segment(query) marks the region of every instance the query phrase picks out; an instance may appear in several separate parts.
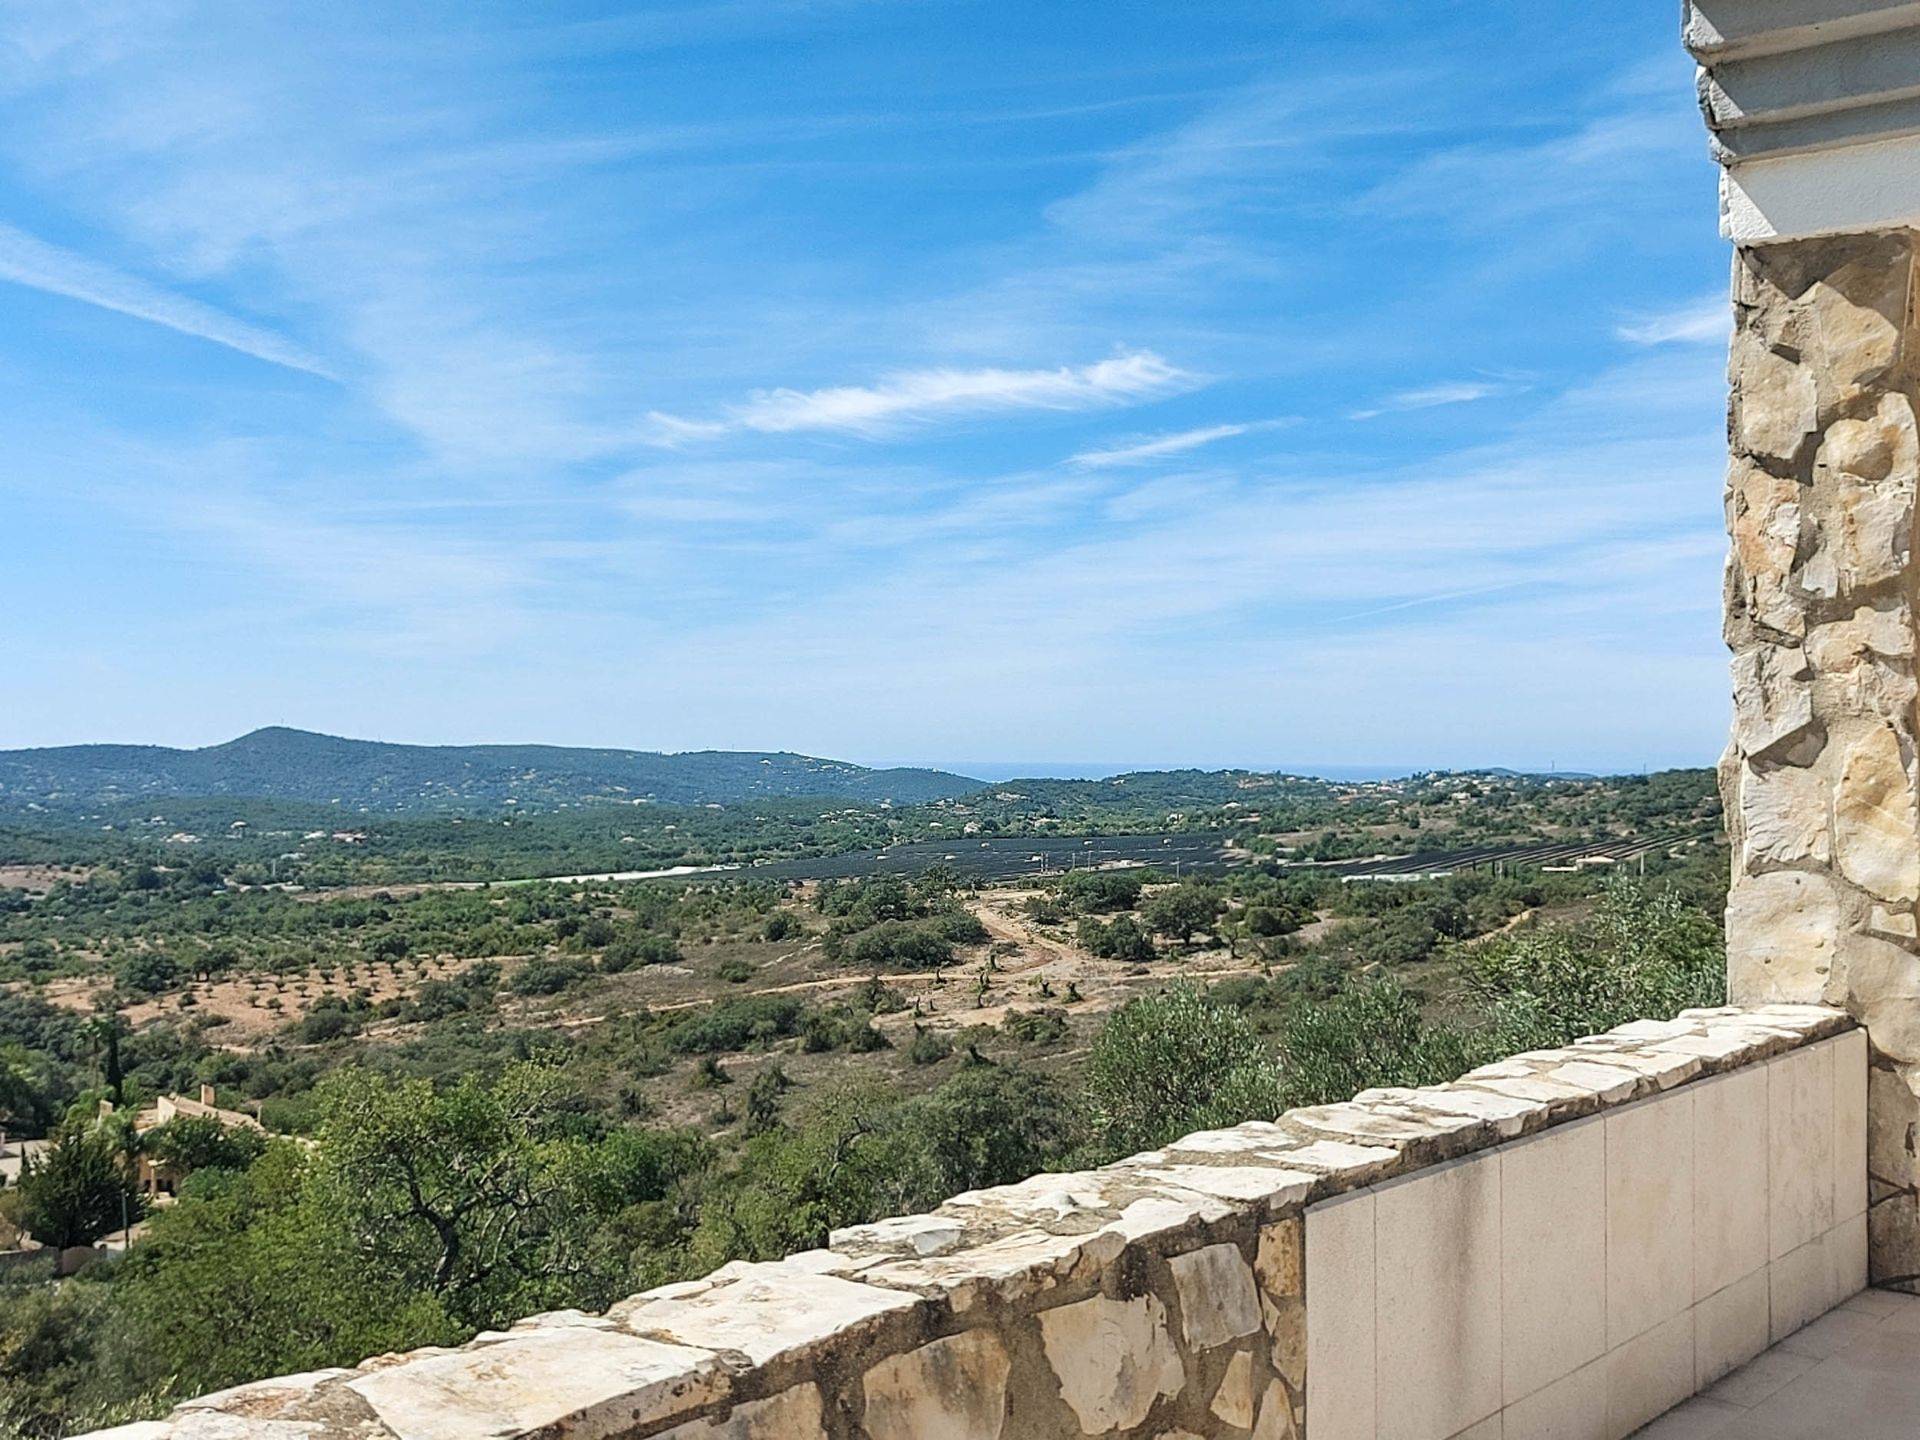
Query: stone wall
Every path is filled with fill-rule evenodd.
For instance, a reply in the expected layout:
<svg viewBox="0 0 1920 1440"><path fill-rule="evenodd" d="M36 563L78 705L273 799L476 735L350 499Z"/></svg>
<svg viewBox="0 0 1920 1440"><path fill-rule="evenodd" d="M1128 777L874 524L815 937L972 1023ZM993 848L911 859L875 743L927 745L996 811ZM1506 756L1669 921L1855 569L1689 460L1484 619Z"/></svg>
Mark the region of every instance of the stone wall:
<svg viewBox="0 0 1920 1440"><path fill-rule="evenodd" d="M1915 421L1914 238L1902 232L1799 241L1741 250L1735 260L1727 518L1733 545L1727 573L1726 636L1733 653L1735 721L1720 775L1735 859L1727 920L1730 990L1736 1002L1805 1001L1845 1007L1867 1027L1873 1048L1871 1246L1874 1281L1914 1288L1920 1277L1920 1173L1914 1154L1920 1090L1920 808L1916 769L1915 493L1920 457Z"/></svg>
<svg viewBox="0 0 1920 1440"><path fill-rule="evenodd" d="M180 1406L169 1419L102 1433L116 1440L653 1440L1284 1440L1376 1435L1418 1440L1499 1433L1502 1406L1543 1396L1628 1419L1605 1380L1623 1349L1685 1355L1685 1389L1859 1287L1864 1200L1864 1048L1844 1014L1815 1006L1689 1012L1483 1068L1446 1087L1383 1091L1183 1140L1108 1167L957 1196L933 1212L835 1232L826 1248L643 1293L601 1315L546 1314L456 1348L376 1358L357 1367L261 1382ZM1761 1188L1694 1184L1725 1166ZM1644 1403L1681 1398L1672 1365ZM1506 1407L1509 1437L1527 1412Z"/></svg>
<svg viewBox="0 0 1920 1440"><path fill-rule="evenodd" d="M1866 1051L1858 1030L1311 1207L1306 1213L1309 1427L1313 1440L1530 1440L1571 1436L1624 1437L1865 1287L1867 1261L1865 1155Z"/></svg>

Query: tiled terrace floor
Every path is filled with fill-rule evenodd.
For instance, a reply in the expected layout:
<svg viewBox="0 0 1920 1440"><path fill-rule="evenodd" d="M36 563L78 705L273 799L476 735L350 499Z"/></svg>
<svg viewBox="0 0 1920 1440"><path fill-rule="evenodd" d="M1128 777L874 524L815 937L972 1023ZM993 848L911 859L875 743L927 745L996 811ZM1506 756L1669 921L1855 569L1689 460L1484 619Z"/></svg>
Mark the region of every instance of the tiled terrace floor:
<svg viewBox="0 0 1920 1440"><path fill-rule="evenodd" d="M1920 1298L1869 1289L1850 1300L1638 1432L1638 1440L1842 1440L1916 1440L1920 1435Z"/></svg>

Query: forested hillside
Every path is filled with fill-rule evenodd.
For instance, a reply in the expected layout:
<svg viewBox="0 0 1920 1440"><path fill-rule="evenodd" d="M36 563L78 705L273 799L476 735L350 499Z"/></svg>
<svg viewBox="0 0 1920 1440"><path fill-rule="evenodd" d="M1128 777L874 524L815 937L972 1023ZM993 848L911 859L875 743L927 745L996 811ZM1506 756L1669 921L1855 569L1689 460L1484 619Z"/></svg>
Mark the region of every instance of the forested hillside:
<svg viewBox="0 0 1920 1440"><path fill-rule="evenodd" d="M70 812L139 799L227 797L307 802L384 813L493 809L507 805L547 808L593 803L644 801L694 805L791 796L836 796L864 802L917 803L978 790L979 782L945 772L910 769L874 770L844 762L786 753L708 751L677 754L532 745L420 746L348 739L284 728L267 728L219 745L191 750L139 745L88 745L0 752L0 812L36 807Z"/></svg>

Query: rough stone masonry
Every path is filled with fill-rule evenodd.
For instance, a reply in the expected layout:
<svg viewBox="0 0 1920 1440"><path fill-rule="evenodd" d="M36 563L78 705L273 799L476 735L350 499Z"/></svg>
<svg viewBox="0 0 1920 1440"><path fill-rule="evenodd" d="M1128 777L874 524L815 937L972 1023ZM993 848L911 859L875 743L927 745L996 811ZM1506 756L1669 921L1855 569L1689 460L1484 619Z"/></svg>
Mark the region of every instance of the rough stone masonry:
<svg viewBox="0 0 1920 1440"><path fill-rule="evenodd" d="M1720 775L1735 860L1727 918L1730 994L1735 1003L1823 1002L1847 1009L1866 1026L1872 1047L1869 1224L1872 1281L1920 1291L1920 926L1920 784L1916 778L1915 496L1920 457L1916 420L1915 234L1898 232L1802 239L1743 248L1735 254L1726 507L1732 547L1726 575L1726 639L1733 653L1734 724Z"/></svg>

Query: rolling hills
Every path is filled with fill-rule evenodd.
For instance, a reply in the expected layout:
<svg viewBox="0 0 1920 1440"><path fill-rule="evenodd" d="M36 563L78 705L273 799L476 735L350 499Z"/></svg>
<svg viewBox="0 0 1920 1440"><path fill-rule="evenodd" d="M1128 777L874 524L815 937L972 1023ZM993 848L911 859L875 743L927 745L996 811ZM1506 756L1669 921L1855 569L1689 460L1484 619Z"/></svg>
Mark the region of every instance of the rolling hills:
<svg viewBox="0 0 1920 1440"><path fill-rule="evenodd" d="M670 753L532 745L424 746L357 740L274 726L200 749L101 744L0 751L0 812L43 811L73 812L150 798L231 797L336 805L355 811L398 814L469 811L508 806L541 810L580 805L645 802L680 805L725 804L784 797L837 797L864 803L919 804L980 790L980 781L934 769L867 769L856 764L789 753L720 751Z"/></svg>

